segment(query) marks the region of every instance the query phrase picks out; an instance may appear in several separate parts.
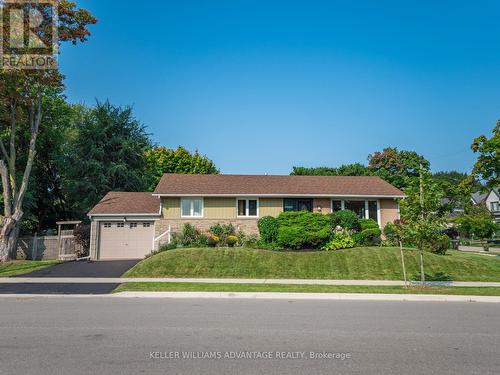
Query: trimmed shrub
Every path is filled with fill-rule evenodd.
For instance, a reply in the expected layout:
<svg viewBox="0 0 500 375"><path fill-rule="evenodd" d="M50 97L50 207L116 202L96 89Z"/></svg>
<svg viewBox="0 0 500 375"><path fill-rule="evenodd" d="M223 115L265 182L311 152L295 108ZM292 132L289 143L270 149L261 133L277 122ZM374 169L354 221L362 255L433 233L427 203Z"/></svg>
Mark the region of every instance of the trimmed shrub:
<svg viewBox="0 0 500 375"><path fill-rule="evenodd" d="M357 245L366 246L378 245L380 242L381 231L379 227L377 222L372 219L360 219L359 222L361 231L352 235L352 237L355 241Z"/></svg>
<svg viewBox="0 0 500 375"><path fill-rule="evenodd" d="M352 236L357 245L364 246L370 246L377 245L380 243L380 239L381 231L379 228L370 228L363 230L360 232L354 233Z"/></svg>
<svg viewBox="0 0 500 375"><path fill-rule="evenodd" d="M278 230L279 224L277 218L270 216L265 216L258 220L258 226L260 238L263 242L268 244L276 242L278 237Z"/></svg>
<svg viewBox="0 0 500 375"><path fill-rule="evenodd" d="M368 229L372 229L374 228L379 229L378 223L375 220L371 219L359 219L360 230L362 231Z"/></svg>
<svg viewBox="0 0 500 375"><path fill-rule="evenodd" d="M350 248L354 247L355 243L354 239L346 232L340 232L333 234L330 240L321 248L326 251L343 249L346 248Z"/></svg>
<svg viewBox="0 0 500 375"><path fill-rule="evenodd" d="M434 239L428 241L424 244L424 248L425 250L435 254L441 255L445 255L447 250L450 248L450 239L447 235L443 234L439 234L441 235L437 235Z"/></svg>
<svg viewBox="0 0 500 375"><path fill-rule="evenodd" d="M335 229L338 225L344 229L351 231L357 231L361 229L358 216L353 211L347 210L339 210L341 211L336 211L328 215L330 219L331 228Z"/></svg>
<svg viewBox="0 0 500 375"><path fill-rule="evenodd" d="M295 249L306 248L314 248L322 245L329 239L331 232L330 221L328 217L322 214L303 211L298 212L282 212L277 219L279 225L278 230L277 243L284 248L291 248Z"/></svg>

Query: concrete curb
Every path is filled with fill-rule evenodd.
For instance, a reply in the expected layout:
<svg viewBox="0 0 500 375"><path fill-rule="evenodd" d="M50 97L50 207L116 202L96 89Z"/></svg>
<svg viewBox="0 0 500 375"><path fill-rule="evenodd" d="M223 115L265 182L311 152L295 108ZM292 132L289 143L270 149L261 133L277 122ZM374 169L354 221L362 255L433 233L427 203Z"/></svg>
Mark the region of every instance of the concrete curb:
<svg viewBox="0 0 500 375"><path fill-rule="evenodd" d="M14 283L114 283L140 282L181 283L208 283L237 284L276 284L299 285L349 285L372 286L400 286L404 285L404 281L392 280L344 280L312 279L229 279L207 278L89 278L80 278L76 277L72 278L60 277L5 277L0 279L0 283L10 284ZM431 281L426 284L432 286L458 286L481 287L500 287L500 282L476 282L454 281ZM420 285L421 283L417 281L411 281L410 285Z"/></svg>
<svg viewBox="0 0 500 375"><path fill-rule="evenodd" d="M113 294L113 296L123 298L185 298L228 299L265 299L310 300L352 300L375 301L425 301L448 302L481 302L500 303L500 297L490 296L427 295L397 294L373 294L351 293L275 293L235 292L121 292Z"/></svg>
<svg viewBox="0 0 500 375"><path fill-rule="evenodd" d="M371 301L414 302L468 302L491 303L500 303L500 297L496 296L434 295L386 294L337 293L264 293L242 292L121 292L113 294L88 294L84 295L80 294L69 294L65 295L49 294L0 294L0 299L5 298L13 298L23 300L38 298L50 298L54 299L65 298L143 298L184 299L243 299L294 300L348 300Z"/></svg>

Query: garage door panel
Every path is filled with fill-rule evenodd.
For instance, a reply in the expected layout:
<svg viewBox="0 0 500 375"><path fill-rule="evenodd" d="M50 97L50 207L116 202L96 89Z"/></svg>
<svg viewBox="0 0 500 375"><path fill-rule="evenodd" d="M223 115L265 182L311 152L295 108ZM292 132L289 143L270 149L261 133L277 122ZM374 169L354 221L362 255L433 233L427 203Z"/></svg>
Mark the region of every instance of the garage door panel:
<svg viewBox="0 0 500 375"><path fill-rule="evenodd" d="M113 222L106 222L100 223L100 236L99 259L131 259L142 258L152 250L152 245L154 233L154 222L150 221L136 221L132 222L121 223Z"/></svg>

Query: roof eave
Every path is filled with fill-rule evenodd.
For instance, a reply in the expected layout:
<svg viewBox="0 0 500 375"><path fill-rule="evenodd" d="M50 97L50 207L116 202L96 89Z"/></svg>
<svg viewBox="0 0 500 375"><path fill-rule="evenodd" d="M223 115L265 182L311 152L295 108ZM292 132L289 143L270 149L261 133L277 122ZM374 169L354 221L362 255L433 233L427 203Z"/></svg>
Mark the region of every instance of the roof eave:
<svg viewBox="0 0 500 375"><path fill-rule="evenodd" d="M400 195L390 194L262 194L256 193L248 194L250 193L240 194L236 193L218 194L189 194L167 193L160 193L156 192L151 195L158 197L318 197L359 198L403 198L406 196L404 194Z"/></svg>
<svg viewBox="0 0 500 375"><path fill-rule="evenodd" d="M90 217L99 216L97 217L106 216L135 216L154 217L159 217L162 215L158 213L88 213L87 216Z"/></svg>

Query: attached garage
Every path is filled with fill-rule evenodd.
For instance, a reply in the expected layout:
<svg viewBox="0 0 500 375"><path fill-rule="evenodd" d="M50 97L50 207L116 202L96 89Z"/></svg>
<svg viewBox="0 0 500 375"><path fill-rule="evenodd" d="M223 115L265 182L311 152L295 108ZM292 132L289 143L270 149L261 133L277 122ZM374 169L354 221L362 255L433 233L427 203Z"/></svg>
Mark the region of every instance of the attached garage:
<svg viewBox="0 0 500 375"><path fill-rule="evenodd" d="M151 193L135 192L109 192L88 214L91 220L90 257L95 260L130 259L142 258L153 250L155 233L155 223L160 217L160 201L159 197L153 197Z"/></svg>
<svg viewBox="0 0 500 375"><path fill-rule="evenodd" d="M99 223L99 251L98 258L103 260L110 259L131 259L142 258L151 251L153 247L154 231L154 221L142 221L120 222L106 221Z"/></svg>

